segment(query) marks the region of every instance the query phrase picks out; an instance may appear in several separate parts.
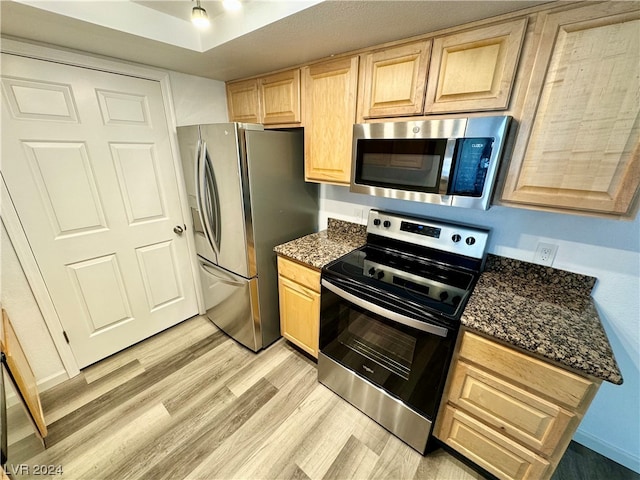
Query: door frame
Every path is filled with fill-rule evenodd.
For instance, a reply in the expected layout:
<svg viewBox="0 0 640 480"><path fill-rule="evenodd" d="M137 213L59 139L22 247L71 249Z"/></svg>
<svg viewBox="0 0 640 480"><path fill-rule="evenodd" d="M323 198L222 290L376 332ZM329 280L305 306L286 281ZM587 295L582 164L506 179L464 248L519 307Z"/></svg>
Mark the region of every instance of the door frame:
<svg viewBox="0 0 640 480"><path fill-rule="evenodd" d="M67 50L29 43L8 37L1 37L0 52L29 58L135 77L159 82L161 90L173 160L173 168L176 180L183 222L189 230L193 229L181 165L176 128L177 124L169 75L168 71L77 51ZM53 341L70 379L80 373L77 362L69 345L64 338L62 324L58 316L23 229L5 184L4 178L0 176L2 194L0 204L2 208L2 218L26 277ZM192 276L196 291L196 298L199 312L204 314L204 303L199 276L194 237L186 234Z"/></svg>

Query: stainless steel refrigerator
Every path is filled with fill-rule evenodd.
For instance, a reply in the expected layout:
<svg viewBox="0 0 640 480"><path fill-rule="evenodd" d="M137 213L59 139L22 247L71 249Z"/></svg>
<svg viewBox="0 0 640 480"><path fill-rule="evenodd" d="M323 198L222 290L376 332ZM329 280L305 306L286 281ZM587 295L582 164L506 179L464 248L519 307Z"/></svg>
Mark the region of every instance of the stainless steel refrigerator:
<svg viewBox="0 0 640 480"><path fill-rule="evenodd" d="M304 182L304 151L302 131L265 131L261 125L231 123L179 127L177 131L197 250L200 276L207 317L223 331L253 351L261 350L280 337L276 257L273 251L274 246L315 231L317 227L318 197L317 185Z"/></svg>

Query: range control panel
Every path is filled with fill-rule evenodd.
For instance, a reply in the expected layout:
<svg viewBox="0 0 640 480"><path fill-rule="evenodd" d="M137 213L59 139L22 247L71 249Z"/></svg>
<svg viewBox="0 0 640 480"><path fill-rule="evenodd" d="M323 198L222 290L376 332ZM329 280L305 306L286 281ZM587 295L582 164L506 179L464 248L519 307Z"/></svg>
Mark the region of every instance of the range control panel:
<svg viewBox="0 0 640 480"><path fill-rule="evenodd" d="M370 210L368 218L367 232L389 238L465 256L480 259L484 256L485 250L488 242L489 230L481 227L461 225L435 219L413 217L395 213Z"/></svg>

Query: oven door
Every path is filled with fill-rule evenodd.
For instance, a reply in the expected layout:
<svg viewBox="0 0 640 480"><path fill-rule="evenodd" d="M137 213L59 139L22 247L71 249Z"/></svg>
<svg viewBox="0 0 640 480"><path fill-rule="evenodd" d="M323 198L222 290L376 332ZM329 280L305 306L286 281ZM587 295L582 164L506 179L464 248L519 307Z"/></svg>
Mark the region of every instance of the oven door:
<svg viewBox="0 0 640 480"><path fill-rule="evenodd" d="M322 354L376 386L429 419L434 419L442 393L456 338L456 330L426 321L417 314L408 315L399 298L384 299L381 292L373 292L369 286L359 288L356 283L338 279L322 279L320 338L320 350Z"/></svg>

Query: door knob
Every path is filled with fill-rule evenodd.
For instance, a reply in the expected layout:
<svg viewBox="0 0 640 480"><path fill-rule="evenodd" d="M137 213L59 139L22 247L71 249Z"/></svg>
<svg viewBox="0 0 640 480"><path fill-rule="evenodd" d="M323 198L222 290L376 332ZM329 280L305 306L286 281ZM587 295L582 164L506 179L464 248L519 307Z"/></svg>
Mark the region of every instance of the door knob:
<svg viewBox="0 0 640 480"><path fill-rule="evenodd" d="M184 231L183 227L182 227L178 225L173 228L174 233L178 235L182 235L183 231Z"/></svg>

